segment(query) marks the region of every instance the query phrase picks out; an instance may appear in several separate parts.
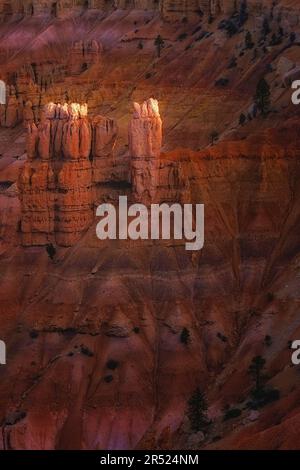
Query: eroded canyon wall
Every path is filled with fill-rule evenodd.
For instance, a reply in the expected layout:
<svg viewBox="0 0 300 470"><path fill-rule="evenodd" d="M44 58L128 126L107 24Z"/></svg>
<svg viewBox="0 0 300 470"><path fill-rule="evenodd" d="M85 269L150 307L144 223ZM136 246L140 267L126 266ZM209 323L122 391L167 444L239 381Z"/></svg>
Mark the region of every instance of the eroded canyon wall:
<svg viewBox="0 0 300 470"><path fill-rule="evenodd" d="M205 15L208 17L211 15L216 16L220 14L230 15L239 10L243 4L247 4L251 11L259 11L264 5L271 6L268 0L237 0L86 0L60 0L56 1L24 0L15 0L11 2L3 1L0 2L0 14L3 18L9 15L16 14L27 15L31 16L45 14L53 17L57 17L64 14L72 9L81 12L90 9L97 9L101 11L108 11L116 9L130 9L160 11L163 18L167 20L190 19L196 19Z"/></svg>

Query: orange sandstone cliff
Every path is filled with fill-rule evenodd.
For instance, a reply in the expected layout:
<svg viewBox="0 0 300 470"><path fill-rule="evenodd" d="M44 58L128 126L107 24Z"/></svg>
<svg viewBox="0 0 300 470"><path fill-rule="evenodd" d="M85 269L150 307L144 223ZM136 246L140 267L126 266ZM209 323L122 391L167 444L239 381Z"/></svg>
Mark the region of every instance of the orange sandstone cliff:
<svg viewBox="0 0 300 470"><path fill-rule="evenodd" d="M299 449L300 412L299 369L291 364L291 342L299 337L300 120L298 107L291 103L291 82L300 77L300 9L297 1L218 1L140 1L131 1L52 2L26 1L0 2L0 79L6 83L6 104L0 104L0 292L1 337L7 344L7 366L0 366L1 449L131 449L135 448L176 449ZM117 203L119 195L128 195L128 201L205 203L205 246L200 252L186 252L183 241L97 240L95 208L102 202ZM187 418L188 401L198 386L206 395L210 425L197 433ZM248 371L253 357L264 357L263 386L274 393L271 400L253 404L253 378ZM265 117L256 109L254 98L257 82L264 76L270 87L270 107Z"/></svg>

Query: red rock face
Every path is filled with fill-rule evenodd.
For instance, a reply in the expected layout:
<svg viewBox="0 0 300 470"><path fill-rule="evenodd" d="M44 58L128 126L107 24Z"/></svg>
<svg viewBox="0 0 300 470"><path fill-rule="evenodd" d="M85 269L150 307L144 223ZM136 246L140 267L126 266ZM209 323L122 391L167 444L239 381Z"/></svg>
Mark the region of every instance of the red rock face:
<svg viewBox="0 0 300 470"><path fill-rule="evenodd" d="M159 112L159 108L157 100L150 99L141 105L134 103L134 111L132 119L129 126L129 151L131 158L131 177L134 197L138 201L149 202L154 201L157 190L159 175L159 167L162 142L162 123Z"/></svg>
<svg viewBox="0 0 300 470"><path fill-rule="evenodd" d="M22 240L24 245L34 246L55 242L59 245L69 246L75 243L92 222L93 212L92 187L92 169L89 157L91 151L92 133L91 126L87 118L87 106L74 104L64 106L49 104L44 110L41 122L37 128L34 123L28 126L27 149L29 161L25 163L19 182L22 217L21 222Z"/></svg>
<svg viewBox="0 0 300 470"><path fill-rule="evenodd" d="M7 449L97 449L168 448L269 449L299 448L299 371L291 363L290 341L299 338L300 125L298 108L291 104L290 78L295 79L299 65L299 1L281 0L276 4L248 0L248 19L232 36L222 26L232 13L232 1L162 2L159 13L143 1L118 2L119 9L113 10L113 3L93 2L94 9L83 10L83 2L68 10L66 2L60 2L59 20L50 14L49 2L24 3L24 14L11 15L21 2L11 2L12 11L5 10L0 29L0 78L7 82L8 103L0 109L0 298L1 338L7 343L7 367L0 366L0 397L1 447ZM145 204L155 201L205 203L205 246L201 252L187 253L181 240L97 240L95 206L103 202L116 203L120 195ZM187 402L198 385L205 392L211 427L195 434L186 416ZM255 355L264 356L263 386L278 393L276 399L252 410L254 380L247 370ZM269 83L271 106L266 116L254 112L254 97L258 80L264 76ZM245 32L250 30L254 47L245 47ZM271 32L264 37L262 26L266 16ZM160 35L165 43L159 52L154 40ZM44 246L51 243L55 250L51 259ZM229 409L239 412L227 419Z"/></svg>

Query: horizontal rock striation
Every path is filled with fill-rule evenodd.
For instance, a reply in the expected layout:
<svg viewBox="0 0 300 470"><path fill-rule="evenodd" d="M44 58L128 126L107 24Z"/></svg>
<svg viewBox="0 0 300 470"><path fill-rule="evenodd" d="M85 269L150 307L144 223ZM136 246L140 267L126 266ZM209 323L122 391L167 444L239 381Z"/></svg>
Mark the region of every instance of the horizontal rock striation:
<svg viewBox="0 0 300 470"><path fill-rule="evenodd" d="M81 0L77 1L73 0L62 0L55 2L51 0L42 2L39 0L14 0L11 2L3 1L0 2L0 17L3 19L10 15L24 15L28 16L45 15L53 17L59 17L67 13L71 9L80 13L90 9L96 9L103 12L112 11L116 9L127 10L142 10L159 11L164 19L169 20L179 20L184 18L196 20L204 15L207 17L221 14L230 15L239 10L244 0L87 0L89 1ZM269 6L268 0L248 0L249 6L253 11L259 12L265 5Z"/></svg>
<svg viewBox="0 0 300 470"><path fill-rule="evenodd" d="M41 245L54 242L63 246L73 245L90 225L93 218L93 183L103 178L100 168L105 167L105 178L109 179L109 162L112 157L113 142L116 138L117 130L114 121L99 117L95 118L91 124L87 114L87 106L74 103L61 105L50 103L45 108L38 126L33 122L28 122L27 150L28 160L24 166L19 179L19 185L21 204L21 223L22 241L24 245ZM95 168L95 177L92 176Z"/></svg>
<svg viewBox="0 0 300 470"><path fill-rule="evenodd" d="M140 105L134 102L134 112L129 127L129 150L131 158L131 178L134 197L136 201L146 203L154 200L158 185L159 173L160 156L162 141L162 121L159 112L158 102L152 98Z"/></svg>

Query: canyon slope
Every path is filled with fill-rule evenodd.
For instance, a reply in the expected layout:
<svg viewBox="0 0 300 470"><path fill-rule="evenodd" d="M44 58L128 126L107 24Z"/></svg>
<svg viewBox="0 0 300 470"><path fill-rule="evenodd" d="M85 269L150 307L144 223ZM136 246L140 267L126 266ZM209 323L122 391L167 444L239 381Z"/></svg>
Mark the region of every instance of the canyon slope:
<svg viewBox="0 0 300 470"><path fill-rule="evenodd" d="M300 123L299 108L291 103L291 82L300 78L300 8L297 1L141 1L44 2L0 1L0 79L6 83L7 103L0 105L0 291L1 337L7 344L7 366L0 366L0 420L2 431L1 449L232 449L300 449L300 369L291 363L291 342L299 338ZM99 240L96 236L96 206L102 202L117 203L119 195L127 195L130 200L204 203L205 207L205 246L200 252L186 252L183 241ZM276 392L276 400L251 407L253 379L248 369L255 355L264 357L264 386ZM202 433L193 431L187 418L188 401L197 387L205 392L210 423ZM270 109L264 117L255 107L254 96L258 82L263 76L270 86Z"/></svg>

